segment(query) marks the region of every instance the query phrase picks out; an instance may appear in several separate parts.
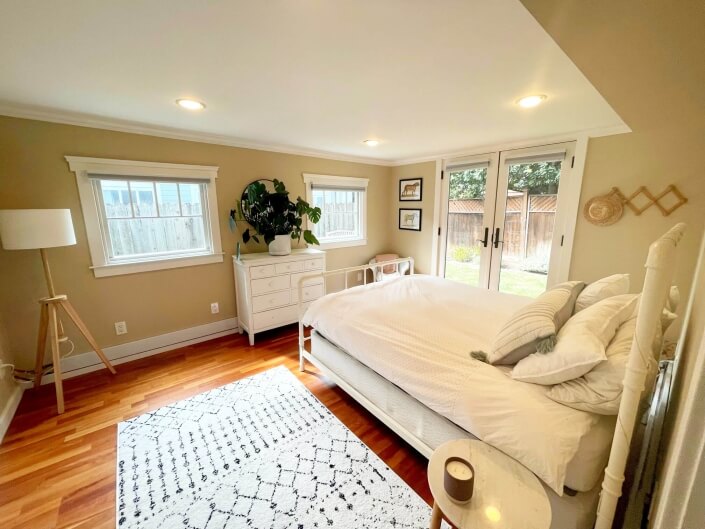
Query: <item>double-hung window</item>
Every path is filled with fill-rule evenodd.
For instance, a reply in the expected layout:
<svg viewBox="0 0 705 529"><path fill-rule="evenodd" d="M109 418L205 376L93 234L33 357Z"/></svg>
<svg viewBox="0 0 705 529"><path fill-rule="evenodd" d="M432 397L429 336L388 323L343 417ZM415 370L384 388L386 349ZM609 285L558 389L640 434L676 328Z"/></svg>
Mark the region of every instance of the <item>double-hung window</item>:
<svg viewBox="0 0 705 529"><path fill-rule="evenodd" d="M94 272L97 277L219 262L223 261L218 224L215 179L217 175L217 167L182 165L72 157L67 157L71 168L76 174L92 259Z"/></svg>
<svg viewBox="0 0 705 529"><path fill-rule="evenodd" d="M358 178L310 174L304 174L304 182L306 183L307 199L310 205L321 208L321 217L318 223L309 226L320 243L320 247L324 249L362 245L367 244L366 235L366 207L368 178Z"/></svg>

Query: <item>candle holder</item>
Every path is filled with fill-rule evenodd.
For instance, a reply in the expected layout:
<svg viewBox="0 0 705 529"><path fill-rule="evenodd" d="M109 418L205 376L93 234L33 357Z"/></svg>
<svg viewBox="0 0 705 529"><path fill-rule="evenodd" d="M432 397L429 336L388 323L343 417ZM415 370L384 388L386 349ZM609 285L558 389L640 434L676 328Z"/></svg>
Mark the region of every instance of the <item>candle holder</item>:
<svg viewBox="0 0 705 529"><path fill-rule="evenodd" d="M444 488L450 499L457 503L468 503L472 498L474 486L474 469L470 462L460 457L454 457L447 458L444 467Z"/></svg>

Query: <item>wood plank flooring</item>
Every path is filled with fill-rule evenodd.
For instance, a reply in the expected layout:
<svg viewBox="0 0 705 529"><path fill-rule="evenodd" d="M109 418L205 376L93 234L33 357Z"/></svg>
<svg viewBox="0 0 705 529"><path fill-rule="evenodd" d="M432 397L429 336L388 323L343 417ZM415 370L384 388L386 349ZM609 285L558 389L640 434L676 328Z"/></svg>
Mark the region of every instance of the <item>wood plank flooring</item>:
<svg viewBox="0 0 705 529"><path fill-rule="evenodd" d="M65 380L66 413L57 416L53 384L26 391L16 415L0 449L0 526L4 529L115 529L115 496L117 423L165 405L280 365L286 366L349 428L427 502L432 500L426 479L426 460L309 364L305 373L298 372L297 331L292 326L258 336L255 347L248 346L246 335L234 335L191 346L117 366L118 373L113 377L105 370Z"/></svg>

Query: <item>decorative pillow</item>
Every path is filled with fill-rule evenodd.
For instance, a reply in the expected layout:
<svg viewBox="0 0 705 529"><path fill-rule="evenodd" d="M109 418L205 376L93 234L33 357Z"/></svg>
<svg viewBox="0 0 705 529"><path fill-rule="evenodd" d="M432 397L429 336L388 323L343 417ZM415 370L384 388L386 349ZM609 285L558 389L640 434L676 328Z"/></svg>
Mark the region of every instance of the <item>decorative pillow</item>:
<svg viewBox="0 0 705 529"><path fill-rule="evenodd" d="M605 349L614 336L618 327L633 313L637 303L638 295L629 294L608 298L591 306L572 317L558 333L555 348L549 353L535 353L519 361L512 371L512 379L544 385L552 385L575 379L587 373L606 359Z"/></svg>
<svg viewBox="0 0 705 529"><path fill-rule="evenodd" d="M575 313L579 312L603 299L610 297L629 293L630 283L630 278L629 274L616 274L601 279L592 283L588 284L578 296L575 305Z"/></svg>
<svg viewBox="0 0 705 529"><path fill-rule="evenodd" d="M384 261L389 261L394 260L400 257L396 254L382 254L374 256L377 263L380 263ZM397 264L392 264L390 265L386 265L382 267L382 272L385 274L390 274L396 272L397 268Z"/></svg>
<svg viewBox="0 0 705 529"><path fill-rule="evenodd" d="M605 348L597 336L580 328L568 329L570 322L568 322L559 333L555 348L549 353L534 353L519 361L513 369L511 375L513 379L521 381L544 385L552 385L557 384L580 377L606 359Z"/></svg>
<svg viewBox="0 0 705 529"><path fill-rule="evenodd" d="M574 281L559 284L539 296L533 301L516 312L503 326L495 337L488 360L492 364L514 364L523 358L537 351L537 347L542 340L553 338L563 325L571 316L576 298L584 286L584 282ZM553 347L547 347L548 351Z"/></svg>
<svg viewBox="0 0 705 529"><path fill-rule="evenodd" d="M636 310L634 315L621 325L606 351L607 359L583 376L552 387L547 394L550 399L575 409L605 415L617 415L621 398L626 367L636 327Z"/></svg>

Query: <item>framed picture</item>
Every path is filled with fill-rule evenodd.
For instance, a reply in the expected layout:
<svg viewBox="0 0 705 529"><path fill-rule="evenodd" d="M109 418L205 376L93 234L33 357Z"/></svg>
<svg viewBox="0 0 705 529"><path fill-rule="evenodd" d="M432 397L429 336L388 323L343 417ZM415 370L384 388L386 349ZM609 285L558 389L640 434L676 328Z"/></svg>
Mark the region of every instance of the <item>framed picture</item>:
<svg viewBox="0 0 705 529"><path fill-rule="evenodd" d="M415 178L413 179L403 179L399 181L399 201L422 201L422 178Z"/></svg>
<svg viewBox="0 0 705 529"><path fill-rule="evenodd" d="M422 209L415 209L399 208L399 229L402 230L421 231L421 227Z"/></svg>

